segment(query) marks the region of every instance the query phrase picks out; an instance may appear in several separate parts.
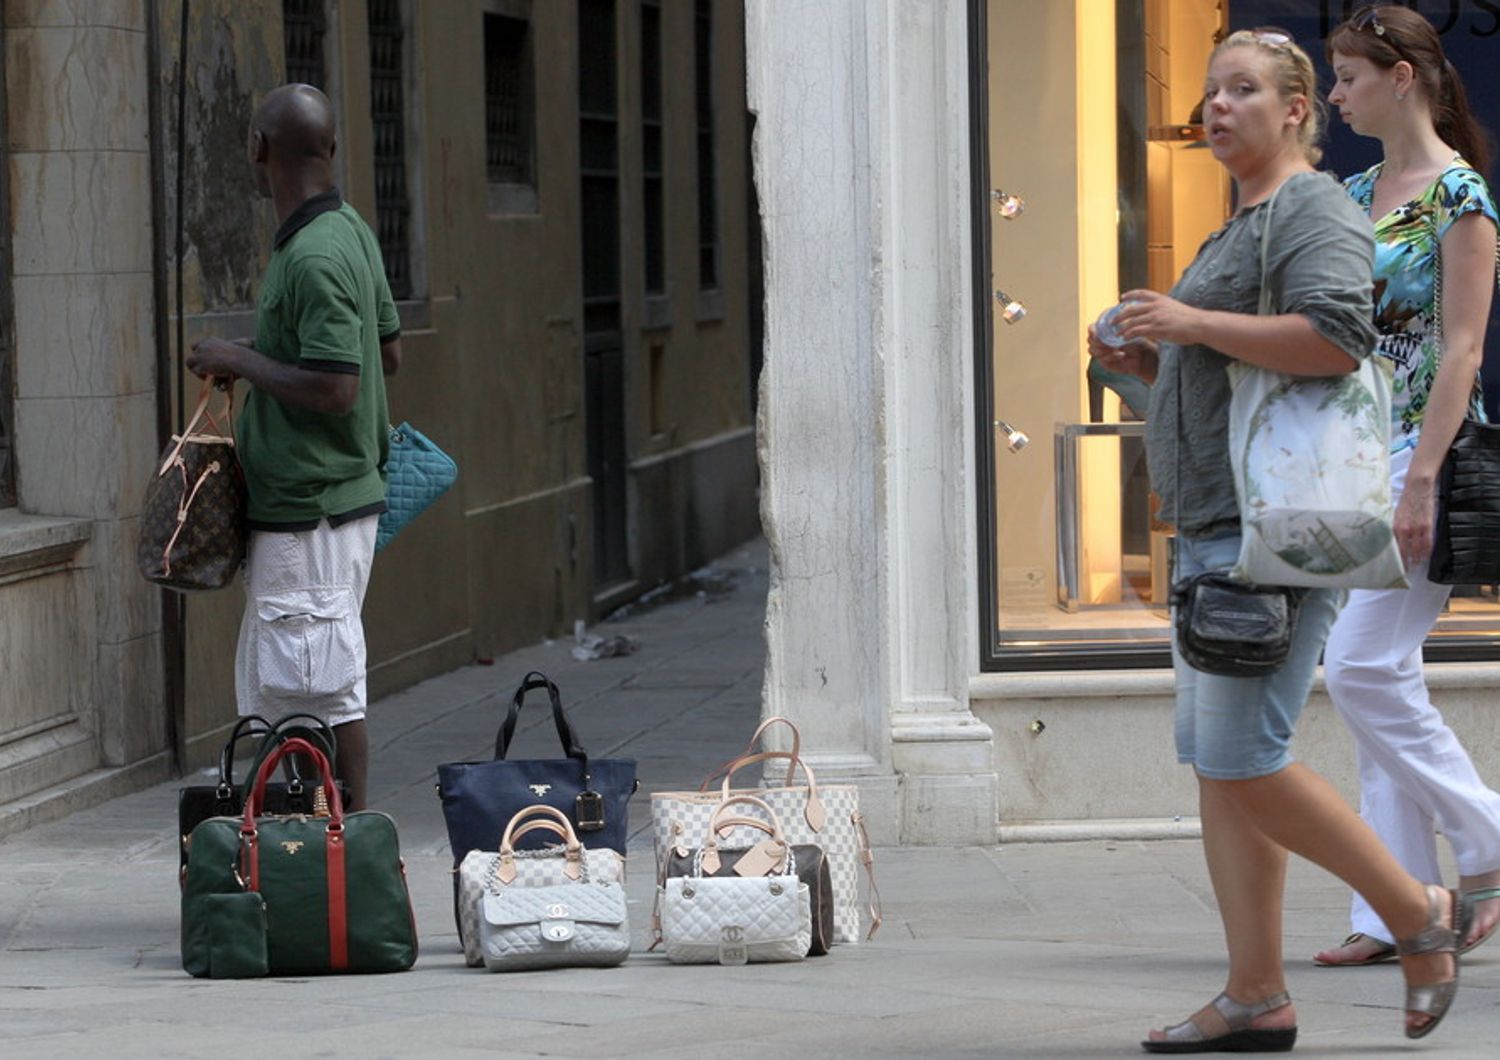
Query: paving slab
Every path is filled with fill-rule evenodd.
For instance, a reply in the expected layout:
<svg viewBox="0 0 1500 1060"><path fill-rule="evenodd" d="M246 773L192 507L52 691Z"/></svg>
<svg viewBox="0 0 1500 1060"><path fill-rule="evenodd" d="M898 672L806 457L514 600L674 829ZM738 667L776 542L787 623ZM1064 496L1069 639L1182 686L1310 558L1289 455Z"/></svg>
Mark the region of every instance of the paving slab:
<svg viewBox="0 0 1500 1060"><path fill-rule="evenodd" d="M1076 1058L1137 1056L1145 1029L1181 1018L1219 990L1224 974L1222 935L1198 842L1181 840L1016 844L987 848L890 848L875 852L887 919L876 940L801 963L740 968L676 967L644 949L653 893L649 793L695 786L707 771L738 752L759 718L767 557L763 541L716 560L702 596L689 584L590 632L634 638L635 654L586 662L573 659L571 638L533 645L484 665L467 666L385 698L371 707L372 804L398 820L422 949L416 969L397 975L221 981L192 980L179 967L176 815L177 783L158 785L0 841L0 1060L51 1060L98 1054L115 1058L332 1057L655 1057L985 1057ZM632 801L628 895L638 950L621 968L496 975L464 967L451 916L451 857L434 783L437 762L488 759L516 683L532 668L554 677L591 754L636 757L642 789ZM1285 930L1290 982L1302 1023L1298 1054L1341 1058L1411 1056L1494 1059L1500 1048L1500 942L1465 961L1463 989L1448 1022L1429 1040L1409 1044L1400 1035L1401 978L1395 966L1339 971L1313 968L1310 954L1345 933L1347 894L1337 881L1298 861L1289 874ZM550 716L539 698L522 715L515 749L522 754L557 754Z"/></svg>

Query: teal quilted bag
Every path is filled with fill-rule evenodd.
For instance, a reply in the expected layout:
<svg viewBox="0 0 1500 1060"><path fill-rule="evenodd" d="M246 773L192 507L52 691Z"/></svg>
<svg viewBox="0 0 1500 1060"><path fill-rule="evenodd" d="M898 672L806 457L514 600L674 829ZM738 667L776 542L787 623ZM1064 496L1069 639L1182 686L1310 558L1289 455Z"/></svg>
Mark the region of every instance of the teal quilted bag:
<svg viewBox="0 0 1500 1060"><path fill-rule="evenodd" d="M386 547L394 537L453 484L458 474L457 464L433 442L406 422L391 428L387 464L387 510L380 516L375 547L377 552Z"/></svg>

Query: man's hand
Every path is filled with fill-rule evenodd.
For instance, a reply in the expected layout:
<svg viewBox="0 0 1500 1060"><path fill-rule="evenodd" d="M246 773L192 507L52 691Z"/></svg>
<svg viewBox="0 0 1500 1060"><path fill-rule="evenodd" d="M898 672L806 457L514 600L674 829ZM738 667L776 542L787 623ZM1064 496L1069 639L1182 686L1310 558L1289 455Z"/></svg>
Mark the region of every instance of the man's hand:
<svg viewBox="0 0 1500 1060"><path fill-rule="evenodd" d="M186 367L200 378L213 378L231 383L243 373L241 368L245 347L219 338L209 337L197 341L186 359Z"/></svg>

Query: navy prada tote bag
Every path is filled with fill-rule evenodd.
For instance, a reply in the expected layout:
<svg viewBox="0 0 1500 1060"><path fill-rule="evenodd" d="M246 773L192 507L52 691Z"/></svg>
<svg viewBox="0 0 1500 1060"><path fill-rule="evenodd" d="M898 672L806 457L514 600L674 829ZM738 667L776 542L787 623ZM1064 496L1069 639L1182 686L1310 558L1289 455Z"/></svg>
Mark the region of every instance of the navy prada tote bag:
<svg viewBox="0 0 1500 1060"><path fill-rule="evenodd" d="M497 850L509 819L518 811L541 803L566 813L584 847L609 847L624 856L627 838L627 804L637 785L634 759L591 758L578 741L565 714L557 686L538 671L528 673L514 695L506 718L497 735L493 761L449 763L438 766L438 789L456 866L471 849ZM564 758L510 760L506 758L527 692L546 689ZM536 832L514 843L518 849L537 848L549 843L549 833Z"/></svg>

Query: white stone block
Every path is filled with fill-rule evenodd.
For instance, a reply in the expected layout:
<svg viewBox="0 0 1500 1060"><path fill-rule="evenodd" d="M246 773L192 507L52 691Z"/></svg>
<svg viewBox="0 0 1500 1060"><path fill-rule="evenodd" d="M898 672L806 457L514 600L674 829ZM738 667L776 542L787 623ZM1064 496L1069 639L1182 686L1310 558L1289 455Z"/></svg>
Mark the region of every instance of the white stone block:
<svg viewBox="0 0 1500 1060"><path fill-rule="evenodd" d="M3 7L5 24L9 28L27 27L96 26L136 30L143 32L146 28L146 4L140 0L5 0Z"/></svg>
<svg viewBox="0 0 1500 1060"><path fill-rule="evenodd" d="M17 276L113 272L150 272L152 261L148 154L90 150L77 152L15 153L10 156L14 272Z"/></svg>
<svg viewBox="0 0 1500 1060"><path fill-rule="evenodd" d="M48 514L107 519L139 515L144 487L157 455L155 398L149 393L116 398L23 398L15 401L16 439L21 504L26 510Z"/></svg>
<svg viewBox="0 0 1500 1060"><path fill-rule="evenodd" d="M149 272L53 276L17 276L14 281L15 325L15 375L17 392L20 397L109 397L153 391L155 383L155 338L153 332L152 278Z"/></svg>
<svg viewBox="0 0 1500 1060"><path fill-rule="evenodd" d="M161 632L161 591L141 575L136 562L136 552L140 523L139 517L120 520L103 520L94 524L94 533L82 561L92 569L99 638L107 642L120 642Z"/></svg>
<svg viewBox="0 0 1500 1060"><path fill-rule="evenodd" d="M113 27L67 27L11 28L6 35L6 83L9 145L11 151L87 150L146 151L148 146L146 35Z"/></svg>

